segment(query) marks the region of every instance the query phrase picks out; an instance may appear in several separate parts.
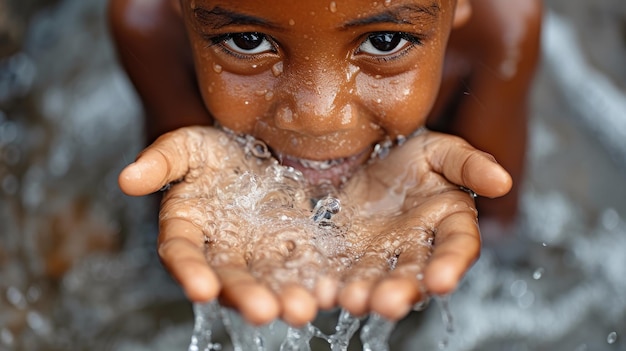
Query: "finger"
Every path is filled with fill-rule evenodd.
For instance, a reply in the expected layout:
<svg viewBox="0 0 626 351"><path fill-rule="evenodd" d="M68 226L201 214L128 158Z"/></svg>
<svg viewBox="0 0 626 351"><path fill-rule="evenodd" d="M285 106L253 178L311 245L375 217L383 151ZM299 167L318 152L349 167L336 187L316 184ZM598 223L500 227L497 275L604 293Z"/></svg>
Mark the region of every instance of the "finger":
<svg viewBox="0 0 626 351"><path fill-rule="evenodd" d="M391 254L389 253L377 251L367 251L354 265L346 274L346 284L340 290L338 297L339 304L353 315L358 316L363 315L369 312L369 303L371 292L373 287L381 277L389 271Z"/></svg>
<svg viewBox="0 0 626 351"><path fill-rule="evenodd" d="M403 251L399 256L395 268L390 272L389 276L383 279L373 290L370 303L372 311L377 313L390 320L398 320L404 317L421 298L425 289L422 285L422 273L430 256L432 247L429 242L423 238L417 238L413 241L402 244Z"/></svg>
<svg viewBox="0 0 626 351"><path fill-rule="evenodd" d="M220 297L222 303L238 310L248 322L258 325L265 324L277 318L280 313L280 305L278 299L268 286L256 278L252 273L242 250L245 245L242 238L237 236L235 232L225 231L220 233L220 238L214 241L209 247L207 253L207 259L215 271L222 286Z"/></svg>
<svg viewBox="0 0 626 351"><path fill-rule="evenodd" d="M222 290L221 299L224 304L229 305L238 310L247 321L253 324L258 325L269 323L278 317L280 313L280 304L276 297L267 286L261 283L253 276L250 273L245 266L239 265L233 265L229 267L216 267L215 270L223 286Z"/></svg>
<svg viewBox="0 0 626 351"><path fill-rule="evenodd" d="M158 253L164 265L183 288L187 296L191 301L198 302L205 302L215 298L218 294L220 289L220 285L217 277L208 265L204 254L202 236L202 232L192 224L186 221L179 219L172 219L161 223L161 229L159 237Z"/></svg>
<svg viewBox="0 0 626 351"><path fill-rule="evenodd" d="M318 304L314 292L314 286L319 273L324 267L324 258L302 233L294 231L280 231L263 237L258 240L249 255L250 256L248 264L252 273L270 286L276 293L281 306L281 317L284 321L293 326L301 326L313 320L317 313Z"/></svg>
<svg viewBox="0 0 626 351"><path fill-rule="evenodd" d="M481 243L479 230L477 220L474 213L466 212L456 212L445 218L439 226L435 240L433 253L427 266L424 273L424 284L429 292L440 295L447 294L453 291L465 273L471 266L479 256Z"/></svg>
<svg viewBox="0 0 626 351"><path fill-rule="evenodd" d="M210 144L215 144L219 131L206 127L186 127L164 134L137 156L137 160L122 170L118 179L120 187L124 193L134 196L146 195L156 191L168 184L178 180L188 174L190 168L198 167L208 151L213 149Z"/></svg>
<svg viewBox="0 0 626 351"><path fill-rule="evenodd" d="M282 287L279 296L280 303L282 308L281 318L288 324L295 327L301 327L310 322L314 319L317 313L317 301L313 294L303 287L298 285L294 284Z"/></svg>
<svg viewBox="0 0 626 351"><path fill-rule="evenodd" d="M337 279L330 276L320 276L317 280L315 287L314 294L316 298L319 308L325 310L329 310L335 307L337 300L337 296L339 288L339 283Z"/></svg>
<svg viewBox="0 0 626 351"><path fill-rule="evenodd" d="M508 172L496 162L495 158L489 154L476 149L463 140L457 137L447 136L444 137L440 134L434 134L438 137L431 149L431 166L435 172L442 174L452 183L463 186L472 190L479 195L492 198L502 196L509 192L512 186L512 179Z"/></svg>

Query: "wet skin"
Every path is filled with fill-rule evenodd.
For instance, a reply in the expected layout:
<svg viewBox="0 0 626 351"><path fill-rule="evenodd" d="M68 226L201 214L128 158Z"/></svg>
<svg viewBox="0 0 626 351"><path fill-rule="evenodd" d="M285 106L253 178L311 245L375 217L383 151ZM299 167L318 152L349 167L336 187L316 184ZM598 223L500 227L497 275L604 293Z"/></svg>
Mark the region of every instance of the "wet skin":
<svg viewBox="0 0 626 351"><path fill-rule="evenodd" d="M223 303L237 308L247 320L261 325L278 317L295 326L311 321L319 308L327 309L339 305L356 315L374 311L392 320L402 318L425 294L446 294L451 292L479 254L480 238L473 198L456 184L474 189L481 196L496 197L505 194L511 187L510 175L489 156L473 148L461 139L452 136L430 132L420 134L394 150L386 157L358 170L342 188L340 198L347 198L357 209L353 219L359 226L345 235L344 239L354 251L347 266L334 256L307 255L315 251L308 233L295 231L289 234L289 240L261 233L258 237L249 237L232 229L216 232L206 229L215 226L211 212L224 206L214 194L216 187L224 188L219 176L253 168L244 165L250 162L239 145L224 142L224 133L211 127L186 127L163 135L142 153L136 162L124 169L120 176L120 187L128 195L144 195L154 192L170 182L181 179L164 194L160 216L159 256L181 284L192 301L205 301L218 296ZM274 271L284 274L286 267L292 267L295 261L300 268L291 279L273 276ZM434 245L424 245L424 238L434 235ZM395 256L397 264L390 270L389 260ZM234 213L226 220L247 215ZM305 283L313 273L314 284Z"/></svg>
<svg viewBox="0 0 626 351"><path fill-rule="evenodd" d="M470 67L473 60L497 59L505 50L470 39L481 27L470 19L465 27L473 31L452 35L445 66L444 62L449 32L456 27L463 28L471 8L467 1L393 1L387 8L383 2L350 1L330 3L318 1L294 4L285 0L274 6L259 6L257 1L220 2L214 1L182 1L179 7L163 2L154 2L147 7L136 1L112 1L112 17L121 55L152 119L147 120L151 136L185 125L206 124L213 118L229 129L254 135L268 143L276 156L286 164L301 168L313 183L325 178L339 184L343 175L357 179L372 171L360 169L374 143L401 135L408 135L428 120L434 125L440 121L449 100L464 108L454 112L463 117L441 124L443 130L459 130L469 133L480 132L480 144L492 153L506 156L503 161L512 168L516 178L522 169L525 121L523 106L533 64L533 32L524 27L519 48L523 54L511 76L503 84L510 88L497 91L487 79L477 80L471 91L491 91L494 100L507 102L499 109L479 110L457 88L465 77L481 77ZM276 296L249 278L243 269L232 277L248 277L240 280L215 273L207 266L195 239L186 241L195 231L184 221L175 225L162 223L161 254L166 265L179 280L192 300L205 300L218 294L220 280L223 292L248 290L232 288L245 281L256 293L246 293L232 300L249 319L261 323L279 314L297 324L311 318L312 306L329 307L335 299L355 313L361 313L373 308L391 318L400 318L419 294L413 277L400 283L400 303L395 307L381 307L384 297L378 280L327 284L342 289L323 298L296 287ZM478 254L479 235L470 211L459 221L436 221L441 237L470 238L470 249L447 239L447 249L440 249L441 240L436 239L435 252L449 252L432 258L426 269L426 285L433 294L450 292ZM406 155L393 158L408 163L445 161L443 166L430 171L442 173L453 183L467 186L490 197L502 196L510 186L510 178L488 158L464 144L457 152L460 157L447 157L442 146L418 162ZM162 139L155 149L167 158L142 157L120 177L122 187L127 193L143 195L190 171L182 157L180 166L164 147L177 148ZM306 169L299 160L338 160L334 172ZM264 313L246 304L258 296L270 306ZM510 220L516 201L508 201L501 217ZM484 2L473 11L480 21L485 14ZM184 19L189 43L171 38L184 38L180 17ZM525 21L532 24L533 11L526 10ZM464 173L469 163L477 173ZM133 63L129 57L151 58ZM158 46L155 42L172 43L171 47ZM451 138L450 149L461 145ZM154 69L163 83L155 83ZM514 147L498 147L512 142ZM466 125L477 118L480 123ZM152 18L152 23L137 18ZM444 85L440 88L442 73Z"/></svg>
<svg viewBox="0 0 626 351"><path fill-rule="evenodd" d="M539 54L539 38L542 9L542 0L527 0L511 2L504 0L470 0L471 17L465 11L450 34L443 69L442 83L435 104L428 117L427 124L431 129L461 136L475 146L493 155L512 175L514 182L511 192L506 196L496 199L478 199L478 206L482 221L494 221L505 227L514 222L524 167L527 129L527 98ZM148 140L152 141L161 134L183 126L211 124L213 111L208 110L199 92L191 47L181 16L179 0L157 0L148 2L136 0L110 0L110 24L120 58L144 103ZM319 5L325 8L321 14L330 14L330 3ZM340 14L346 7L337 3L336 13ZM366 5L385 4L381 1L364 2ZM391 96L398 98L400 90L390 91ZM264 94L262 88L246 95ZM508 73L501 70L508 65Z"/></svg>

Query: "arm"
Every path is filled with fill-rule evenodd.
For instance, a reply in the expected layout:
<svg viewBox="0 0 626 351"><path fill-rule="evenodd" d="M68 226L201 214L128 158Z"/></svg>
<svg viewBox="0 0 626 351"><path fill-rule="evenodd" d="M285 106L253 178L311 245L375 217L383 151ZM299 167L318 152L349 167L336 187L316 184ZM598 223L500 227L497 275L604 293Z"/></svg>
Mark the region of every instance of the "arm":
<svg viewBox="0 0 626 351"><path fill-rule="evenodd" d="M136 0L110 0L108 13L110 30L115 43L120 61L138 92L145 110L147 138L150 142L163 133L185 126L211 124L211 119L202 102L196 83L190 48L182 20L174 8L173 1L165 0L142 1Z"/></svg>
<svg viewBox="0 0 626 351"><path fill-rule="evenodd" d="M449 46L454 55L461 56L469 62L471 67L462 80L457 104L449 124L444 127L444 131L461 136L478 149L491 153L511 174L514 184L510 193L502 198L494 199L478 199L478 205L481 217L495 219L502 224L510 224L515 218L524 169L527 138L528 108L528 96L539 57L539 45L542 10L541 1L533 0L506 2L495 0L473 0L473 16L467 24L452 34Z"/></svg>

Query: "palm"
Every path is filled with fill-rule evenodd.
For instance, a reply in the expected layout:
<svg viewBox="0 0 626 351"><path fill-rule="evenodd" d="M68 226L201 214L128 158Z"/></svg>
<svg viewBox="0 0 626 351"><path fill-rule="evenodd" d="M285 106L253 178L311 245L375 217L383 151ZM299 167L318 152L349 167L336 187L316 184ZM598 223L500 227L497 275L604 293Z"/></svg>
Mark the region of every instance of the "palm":
<svg viewBox="0 0 626 351"><path fill-rule="evenodd" d="M437 293L450 292L478 254L479 238L472 198L446 178L482 193L500 195L506 191L506 172L495 184L500 190L473 180L465 161L474 158L474 168L494 172L494 168L487 158L461 141L440 135L422 134L391 153L386 159L373 162L355 175L338 195L344 206L341 211L330 219L332 225L323 225L313 218L303 184L291 174L281 176L279 183L288 182L287 191L263 188L253 196L258 175L267 172L271 160L260 161L246 155L242 148L220 132L211 128L192 127L179 130L159 139L120 175L120 184L125 193L143 195L159 189L163 184L181 178L164 196L161 209L159 251L163 261L194 301L206 300L218 295L224 302L238 308L251 322L262 323L279 316L293 324L302 324L314 318L318 307L327 308L339 303L357 315L373 309L393 319L400 318L414 302L418 301L424 288ZM434 252L430 244L435 233Z"/></svg>

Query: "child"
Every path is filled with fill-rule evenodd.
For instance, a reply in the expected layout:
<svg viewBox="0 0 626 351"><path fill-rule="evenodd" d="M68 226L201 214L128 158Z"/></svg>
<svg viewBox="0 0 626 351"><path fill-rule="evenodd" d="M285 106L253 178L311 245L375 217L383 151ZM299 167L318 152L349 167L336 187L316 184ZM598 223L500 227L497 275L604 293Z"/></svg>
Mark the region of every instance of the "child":
<svg viewBox="0 0 626 351"><path fill-rule="evenodd" d="M283 164L300 170L310 184L333 183L363 206L362 217L373 217L362 241L371 248L399 232L410 238L410 228L431 228L435 236L433 253L427 263L414 261L421 249L406 242L397 247L397 268L389 272L384 263L364 260L350 268L339 278L320 279L312 289L292 283L273 291L250 274L242 247L225 248L226 264L209 266L204 255L204 236L184 199L197 202L215 174L232 170L226 159L242 159L220 140L224 133L212 128L185 128L162 136L119 176L122 189L130 195L145 195L183 177L185 181L172 186L163 199L158 254L192 301L205 301L217 296L240 310L249 321L262 324L279 316L297 326L314 319L318 308L331 308L337 303L357 315L373 310L391 319L401 319L421 297L419 274L428 293L449 294L478 255L480 242L472 198L454 183L487 197L503 196L511 187L511 178L492 158L457 138L431 132L419 133L380 161L367 163L374 146L404 139L425 125L460 135L495 155L518 181L522 172L526 118L525 101L537 56L541 1L458 0L300 1L275 0L270 3L251 0L225 1L194 0L111 0L111 23L121 59L146 106L148 138L185 126L219 124L222 128L262 140ZM490 218L506 227L515 217L517 187L499 203L480 202L481 219ZM374 204L395 211L388 222L367 212ZM404 197L394 198L389 190L401 178Z"/></svg>

